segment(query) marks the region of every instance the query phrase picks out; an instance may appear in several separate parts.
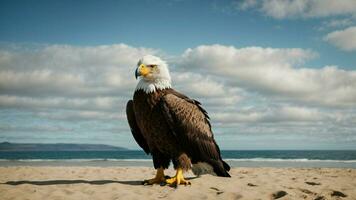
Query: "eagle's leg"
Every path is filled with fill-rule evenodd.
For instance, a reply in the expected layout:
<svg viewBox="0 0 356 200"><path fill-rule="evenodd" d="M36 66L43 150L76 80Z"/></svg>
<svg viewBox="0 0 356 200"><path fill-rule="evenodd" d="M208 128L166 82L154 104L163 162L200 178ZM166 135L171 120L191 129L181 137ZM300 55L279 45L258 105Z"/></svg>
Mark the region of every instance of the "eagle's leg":
<svg viewBox="0 0 356 200"><path fill-rule="evenodd" d="M143 182L144 185L160 184L165 182L166 178L165 179L164 171L163 167L161 167L157 169L156 175L155 177L151 179L145 180Z"/></svg>
<svg viewBox="0 0 356 200"><path fill-rule="evenodd" d="M180 167L178 167L176 173L177 174L173 177L168 179L166 179L166 183L169 185L173 186L177 186L181 184L186 185L191 185L191 183L189 181L185 180L184 176L183 175L183 169Z"/></svg>

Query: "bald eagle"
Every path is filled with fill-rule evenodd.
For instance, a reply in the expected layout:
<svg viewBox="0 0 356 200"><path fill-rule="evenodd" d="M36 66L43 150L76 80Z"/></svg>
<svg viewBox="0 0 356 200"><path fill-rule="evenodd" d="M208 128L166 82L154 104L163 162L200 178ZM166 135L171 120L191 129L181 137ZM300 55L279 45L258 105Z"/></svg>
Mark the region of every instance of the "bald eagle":
<svg viewBox="0 0 356 200"><path fill-rule="evenodd" d="M147 55L139 60L135 74L136 78L140 78L133 96L133 100L129 100L127 104L126 111L128 122L134 138L140 147L148 154L152 155L154 167L157 171L155 177L144 181L145 184L159 184L164 183L177 186L180 184L191 184L183 177L183 172L191 169L195 174L210 173L223 177L230 177L229 173L230 167L227 163L222 160L219 148L214 138L211 128L208 115L199 102L186 96L173 89L171 85L171 79L166 62L157 57L151 55ZM168 168L171 160L176 170L176 175L171 178L167 178L164 174L164 169Z"/></svg>

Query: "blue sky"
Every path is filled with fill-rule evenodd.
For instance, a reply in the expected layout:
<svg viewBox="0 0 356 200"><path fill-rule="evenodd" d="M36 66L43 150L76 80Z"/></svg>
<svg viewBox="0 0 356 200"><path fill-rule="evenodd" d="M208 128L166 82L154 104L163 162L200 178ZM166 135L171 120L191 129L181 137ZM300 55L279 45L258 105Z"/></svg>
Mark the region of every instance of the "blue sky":
<svg viewBox="0 0 356 200"><path fill-rule="evenodd" d="M35 1L2 1L0 23L2 28L0 34L1 42L21 43L69 44L76 45L96 45L120 43L126 43L134 46L156 48L171 54L181 54L185 49L204 44L219 44L239 46L256 46L280 48L301 48L312 49L320 53L320 58L310 62L315 67L332 64L352 69L356 60L352 53L341 52L319 39L327 31L318 31L324 21L343 18L344 15L319 18L305 19L290 19L284 20L267 17L255 10L239 10L232 8L234 1L148 1Z"/></svg>
<svg viewBox="0 0 356 200"><path fill-rule="evenodd" d="M351 0L342 0L335 6L331 0L321 1L314 0L306 1L253 0L235 1L163 1L150 0L146 1L0 1L0 141L23 142L62 142L101 143L122 146L134 149L138 148L129 131L124 114L125 102L131 98L136 82L133 76L134 66L143 54L154 54L166 59L170 67L175 88L201 101L210 114L216 138L223 149L354 149L356 145L356 103L356 25L356 3Z"/></svg>

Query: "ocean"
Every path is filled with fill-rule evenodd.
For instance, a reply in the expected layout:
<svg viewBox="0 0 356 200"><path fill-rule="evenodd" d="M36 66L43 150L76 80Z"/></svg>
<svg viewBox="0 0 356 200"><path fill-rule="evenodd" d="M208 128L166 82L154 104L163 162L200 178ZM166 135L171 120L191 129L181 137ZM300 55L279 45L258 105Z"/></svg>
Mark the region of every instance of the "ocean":
<svg viewBox="0 0 356 200"><path fill-rule="evenodd" d="M147 155L142 151L134 150L126 151L8 151L0 151L0 166L87 166L149 166L153 166L151 156ZM356 168L356 150L224 150L221 152L224 160L234 167L319 167L342 168Z"/></svg>

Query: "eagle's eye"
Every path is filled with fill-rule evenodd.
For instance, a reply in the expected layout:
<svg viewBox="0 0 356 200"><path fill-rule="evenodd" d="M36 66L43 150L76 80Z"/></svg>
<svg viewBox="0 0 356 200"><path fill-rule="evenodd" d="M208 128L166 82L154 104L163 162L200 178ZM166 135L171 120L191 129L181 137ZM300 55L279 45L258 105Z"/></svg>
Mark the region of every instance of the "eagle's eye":
<svg viewBox="0 0 356 200"><path fill-rule="evenodd" d="M158 65L148 65L148 67L153 68L157 66Z"/></svg>

